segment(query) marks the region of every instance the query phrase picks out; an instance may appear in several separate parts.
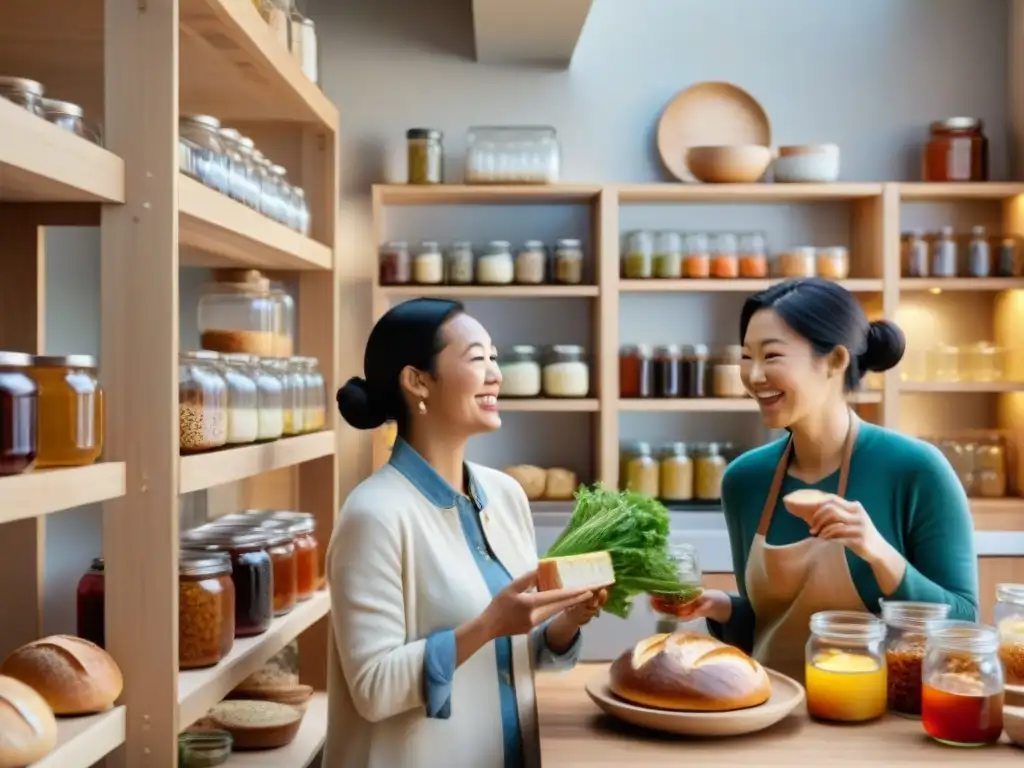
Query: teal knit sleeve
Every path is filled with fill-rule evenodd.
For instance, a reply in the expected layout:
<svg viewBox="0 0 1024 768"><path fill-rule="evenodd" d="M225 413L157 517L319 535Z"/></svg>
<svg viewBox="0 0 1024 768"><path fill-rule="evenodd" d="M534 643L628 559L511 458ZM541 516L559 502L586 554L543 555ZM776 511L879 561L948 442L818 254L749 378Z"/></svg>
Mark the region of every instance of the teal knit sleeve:
<svg viewBox="0 0 1024 768"><path fill-rule="evenodd" d="M733 566L738 592L730 594L732 613L729 621L723 624L709 619L707 623L710 633L715 637L748 653L752 653L753 645L755 618L752 606L746 594L745 575L748 555L747 538L744 534L744 511L747 503L746 494L740 473L727 471L723 479L722 500L730 543Z"/></svg>

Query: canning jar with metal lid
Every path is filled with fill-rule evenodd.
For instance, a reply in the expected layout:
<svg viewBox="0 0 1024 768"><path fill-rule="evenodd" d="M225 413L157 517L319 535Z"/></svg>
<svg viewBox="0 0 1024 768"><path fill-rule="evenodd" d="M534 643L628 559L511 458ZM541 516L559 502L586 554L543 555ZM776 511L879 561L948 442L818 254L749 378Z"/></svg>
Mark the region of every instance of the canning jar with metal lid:
<svg viewBox="0 0 1024 768"><path fill-rule="evenodd" d="M42 84L36 81L25 78L6 76L0 76L0 97L12 102L37 115L42 115L41 101L44 94L44 88Z"/></svg>
<svg viewBox="0 0 1024 768"><path fill-rule="evenodd" d="M98 380L96 359L89 355L69 355L65 356L34 356L29 374L37 385L39 407L37 468L81 466L94 463L102 453L105 434L105 407L104 394Z"/></svg>
<svg viewBox="0 0 1024 768"><path fill-rule="evenodd" d="M430 185L443 183L443 167L444 159L443 134L440 130L425 128L412 128L407 131L407 155L408 165L407 180L409 184L420 185Z"/></svg>
<svg viewBox="0 0 1024 768"><path fill-rule="evenodd" d="M276 510L254 513L264 521L268 521L273 524L284 524L288 533L292 535L295 547L297 567L297 592L299 601L309 600L320 586L321 578L319 559L319 542L316 536L316 519L311 513Z"/></svg>
<svg viewBox="0 0 1024 768"><path fill-rule="evenodd" d="M681 442L675 442L669 444L662 449L659 462L660 490L660 497L663 501L670 502L690 501L693 497L693 490L694 472L693 463L688 453L686 444Z"/></svg>
<svg viewBox="0 0 1024 768"><path fill-rule="evenodd" d="M621 483L626 489L649 496L657 498L659 494L659 464L653 457L650 443L639 441L632 444L628 449L632 452L625 457L625 476Z"/></svg>
<svg viewBox="0 0 1024 768"><path fill-rule="evenodd" d="M41 113L46 120L63 129L86 140L98 145L103 144L99 128L85 121L83 108L75 103L53 99L43 98L41 102Z"/></svg>
<svg viewBox="0 0 1024 768"><path fill-rule="evenodd" d="M27 373L33 358L29 355L21 353L0 351L0 413L5 417L0 419L0 476L19 474L33 467L38 452L38 386Z"/></svg>
<svg viewBox="0 0 1024 768"><path fill-rule="evenodd" d="M721 498L721 486L727 463L726 459L722 454L721 445L717 443L707 443L702 451L696 454L694 460L695 482L695 498L706 501L713 501Z"/></svg>
<svg viewBox="0 0 1024 768"><path fill-rule="evenodd" d="M867 612L845 611L824 611L813 614L810 620L810 635L805 648L805 680L808 713L815 719L837 722L863 722L876 719L885 714L887 705L886 671L884 645L886 626L881 619Z"/></svg>
<svg viewBox="0 0 1024 768"><path fill-rule="evenodd" d="M224 194L230 194L229 155L223 139L219 132L221 128L220 121L215 117L204 115L186 115L179 118L179 168L181 172L207 186Z"/></svg>
<svg viewBox="0 0 1024 768"><path fill-rule="evenodd" d="M554 256L554 263L553 278L555 283L569 285L577 285L583 282L583 254L581 240L573 238L561 238L556 241Z"/></svg>
<svg viewBox="0 0 1024 768"><path fill-rule="evenodd" d="M232 649L235 635L235 587L231 577L232 567L229 556L224 553L181 550L179 558L179 669L187 670L213 666L227 656Z"/></svg>
<svg viewBox="0 0 1024 768"><path fill-rule="evenodd" d="M989 175L988 140L985 135L983 120L971 117L953 117L931 123L930 138L925 147L923 155L923 180L932 182L987 181Z"/></svg>

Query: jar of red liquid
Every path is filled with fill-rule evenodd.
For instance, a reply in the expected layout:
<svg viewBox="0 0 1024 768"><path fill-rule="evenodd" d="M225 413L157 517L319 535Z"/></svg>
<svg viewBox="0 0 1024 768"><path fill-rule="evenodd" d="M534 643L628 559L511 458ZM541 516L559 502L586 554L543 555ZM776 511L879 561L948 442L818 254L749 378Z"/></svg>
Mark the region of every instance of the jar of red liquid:
<svg viewBox="0 0 1024 768"><path fill-rule="evenodd" d="M930 137L924 151L923 162L923 180L931 182L988 181L988 140L984 133L983 123L980 119L968 117L954 117L931 123Z"/></svg>
<svg viewBox="0 0 1024 768"><path fill-rule="evenodd" d="M925 732L935 740L952 746L980 746L997 743L1003 731L1004 675L998 654L998 636L995 628L964 622L942 622L930 627L922 674L921 716Z"/></svg>
<svg viewBox="0 0 1024 768"><path fill-rule="evenodd" d="M76 599L76 632L77 636L90 641L103 648L105 647L105 564L103 558L94 558L89 569L81 578L78 584Z"/></svg>
<svg viewBox="0 0 1024 768"><path fill-rule="evenodd" d="M674 544L669 546L669 553L676 564L680 582L689 589L682 595L661 594L655 593L650 596L650 603L652 608L659 616L672 620L679 619L682 608L698 596L702 580L702 576L695 547L688 544Z"/></svg>

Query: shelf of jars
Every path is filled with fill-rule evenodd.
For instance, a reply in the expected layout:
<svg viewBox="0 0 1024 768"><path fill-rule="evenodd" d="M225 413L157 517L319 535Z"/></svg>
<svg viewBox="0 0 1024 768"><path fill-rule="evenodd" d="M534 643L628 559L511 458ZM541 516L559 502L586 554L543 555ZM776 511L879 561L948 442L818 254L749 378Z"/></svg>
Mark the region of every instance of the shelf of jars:
<svg viewBox="0 0 1024 768"><path fill-rule="evenodd" d="M788 278L768 278L701 279L697 278L669 279L662 278L642 279L621 279L618 285L620 292L682 292L715 293L723 292L752 293L764 290ZM837 281L849 291L859 293L877 293L883 290L883 280L868 278L854 278Z"/></svg>
<svg viewBox="0 0 1024 768"><path fill-rule="evenodd" d="M125 493L125 464L121 462L102 462L86 466L35 470L20 474L0 477L0 524L57 512L79 506L96 503L120 497Z"/></svg>
<svg viewBox="0 0 1024 768"><path fill-rule="evenodd" d="M427 296L457 300L472 299L555 298L587 298L599 296L599 288L595 285L463 285L417 284L415 285L382 285L379 290L384 298L404 300L418 297Z"/></svg>
<svg viewBox="0 0 1024 768"><path fill-rule="evenodd" d="M29 768L89 768L124 743L126 723L125 707L119 706L103 713L58 720L56 746L43 758L33 763Z"/></svg>
<svg viewBox="0 0 1024 768"><path fill-rule="evenodd" d="M901 200L909 202L949 202L977 200L1001 201L1024 194L1024 183L1016 182L954 182L950 183L932 182L900 182L895 185Z"/></svg>
<svg viewBox="0 0 1024 768"><path fill-rule="evenodd" d="M708 397L704 398L690 398L668 399L661 398L641 399L618 399L618 409L622 412L677 413L707 413L722 412L752 413L758 411L758 407L752 398L729 398ZM882 400L882 393L877 391L851 393L847 400L852 404L880 404Z"/></svg>

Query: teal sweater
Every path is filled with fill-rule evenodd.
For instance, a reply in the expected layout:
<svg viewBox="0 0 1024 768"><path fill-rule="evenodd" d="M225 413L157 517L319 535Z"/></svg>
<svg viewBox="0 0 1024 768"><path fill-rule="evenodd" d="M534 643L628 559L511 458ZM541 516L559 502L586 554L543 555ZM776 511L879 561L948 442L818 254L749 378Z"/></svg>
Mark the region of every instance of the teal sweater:
<svg viewBox="0 0 1024 768"><path fill-rule="evenodd" d="M904 579L893 595L883 595L868 563L846 548L845 553L854 584L867 609L879 613L879 599L943 603L951 605L950 619L977 621L978 611L977 563L973 540L973 525L967 497L950 464L936 448L922 441L862 421L853 450L846 498L862 503L879 533L908 561ZM723 480L722 495L739 595L732 595L733 613L726 625L708 620L710 631L719 638L746 651L752 651L755 615L747 596L745 577L747 560L774 474L788 437L748 452L729 465ZM809 525L786 511L781 498L797 488L813 488L832 493L837 492L839 471L812 485L786 474L766 539L769 545L788 545L809 537Z"/></svg>

